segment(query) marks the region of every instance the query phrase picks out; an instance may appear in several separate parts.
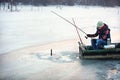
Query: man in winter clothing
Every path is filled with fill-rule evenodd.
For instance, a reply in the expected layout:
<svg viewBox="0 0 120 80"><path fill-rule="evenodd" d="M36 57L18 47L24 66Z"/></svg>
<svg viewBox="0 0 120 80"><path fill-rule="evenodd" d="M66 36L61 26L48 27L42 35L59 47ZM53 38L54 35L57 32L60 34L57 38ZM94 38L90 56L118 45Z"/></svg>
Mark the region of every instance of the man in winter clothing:
<svg viewBox="0 0 120 80"><path fill-rule="evenodd" d="M99 39L92 39L91 42L93 49L98 50L98 49L102 49L104 45L107 45L107 39L110 39L111 42L110 31L110 30L107 25L108 24L103 23L102 21L98 21L97 26L97 30L95 34L87 34L88 37L95 37L99 36Z"/></svg>

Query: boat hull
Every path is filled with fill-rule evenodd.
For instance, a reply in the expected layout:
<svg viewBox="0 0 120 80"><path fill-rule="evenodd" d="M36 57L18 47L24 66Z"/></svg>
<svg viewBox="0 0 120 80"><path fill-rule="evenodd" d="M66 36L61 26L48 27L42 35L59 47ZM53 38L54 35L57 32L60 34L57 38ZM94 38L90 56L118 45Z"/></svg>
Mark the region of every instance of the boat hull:
<svg viewBox="0 0 120 80"><path fill-rule="evenodd" d="M82 59L111 59L109 58L114 59L120 59L120 43L113 43L115 44L115 48L106 49L94 50L93 50L91 46L85 46L79 45L79 58Z"/></svg>

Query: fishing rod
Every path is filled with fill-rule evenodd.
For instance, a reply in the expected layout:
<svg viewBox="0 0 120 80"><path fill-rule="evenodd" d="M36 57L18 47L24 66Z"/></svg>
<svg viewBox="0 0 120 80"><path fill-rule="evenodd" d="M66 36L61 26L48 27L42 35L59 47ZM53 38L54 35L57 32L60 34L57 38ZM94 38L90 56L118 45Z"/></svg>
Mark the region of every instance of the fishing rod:
<svg viewBox="0 0 120 80"><path fill-rule="evenodd" d="M85 32L77 26L65 18L56 13L57 12L51 11L53 13L58 16L72 25L77 28L86 35L88 34ZM88 38L86 37L85 37L86 39Z"/></svg>
<svg viewBox="0 0 120 80"><path fill-rule="evenodd" d="M77 27L76 28L76 24L73 18L72 19L74 24L77 32L79 38L82 45L83 45L83 42L81 38Z"/></svg>

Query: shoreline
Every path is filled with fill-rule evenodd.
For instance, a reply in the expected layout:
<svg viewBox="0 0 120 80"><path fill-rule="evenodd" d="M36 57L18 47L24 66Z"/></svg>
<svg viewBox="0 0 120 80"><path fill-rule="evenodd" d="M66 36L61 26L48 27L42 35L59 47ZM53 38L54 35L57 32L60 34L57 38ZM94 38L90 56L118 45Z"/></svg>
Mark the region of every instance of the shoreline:
<svg viewBox="0 0 120 80"><path fill-rule="evenodd" d="M72 42L73 41L75 45L75 41L76 42L76 46L79 44L77 44L79 40L78 37L76 38L68 39L55 41L51 42L41 43L33 45L20 48L4 53L1 53L0 56L2 55L6 55L12 53L22 50L24 50L29 48L33 48L36 47L34 48L38 47L36 48L40 47L41 47L41 48L46 46L49 45L49 49L50 49L53 47L50 48L50 45L54 44L58 45L56 44L60 45L58 44L66 42L67 44L71 41ZM120 34L120 31L114 32L116 31L112 32L111 36L112 42L113 43L120 42L120 36L117 35ZM90 39L84 39L86 38L82 39L83 43L85 43L85 45L92 45L90 43ZM67 41L68 41L68 42L67 43Z"/></svg>
<svg viewBox="0 0 120 80"><path fill-rule="evenodd" d="M57 44L55 45L60 44L65 42L69 42L68 43L73 41L74 42L78 42L78 39L72 38L74 39L68 39L62 40L54 41L43 43L36 44L29 46L24 47L13 50L9 51L10 52L1 53L0 56L2 55L6 55L7 54L12 53L23 50L31 48L36 48L41 47L42 48L47 46L47 45L51 46L49 45ZM40 48L40 50L41 50L41 49Z"/></svg>
<svg viewBox="0 0 120 80"><path fill-rule="evenodd" d="M2 63L6 63L16 60L18 60L16 59L20 57L18 56L29 55L39 53L44 53L42 54L47 53L49 53L50 55L50 51L52 48L54 53L56 53L54 54L59 53L63 51L76 51L77 53L78 50L77 45L78 47L77 40L78 39L72 39L68 40L65 40L53 42L45 44L35 46L31 46L24 48L18 49L14 51L4 54L1 54L0 57Z"/></svg>

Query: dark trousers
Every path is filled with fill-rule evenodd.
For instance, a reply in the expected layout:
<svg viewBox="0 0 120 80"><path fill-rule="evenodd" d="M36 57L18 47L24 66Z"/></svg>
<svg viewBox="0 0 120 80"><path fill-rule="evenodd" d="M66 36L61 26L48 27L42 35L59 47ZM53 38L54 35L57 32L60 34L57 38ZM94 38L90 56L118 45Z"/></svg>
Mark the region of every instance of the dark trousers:
<svg viewBox="0 0 120 80"><path fill-rule="evenodd" d="M104 45L107 45L107 42L105 40L99 39L91 39L91 43L94 50L102 49Z"/></svg>

